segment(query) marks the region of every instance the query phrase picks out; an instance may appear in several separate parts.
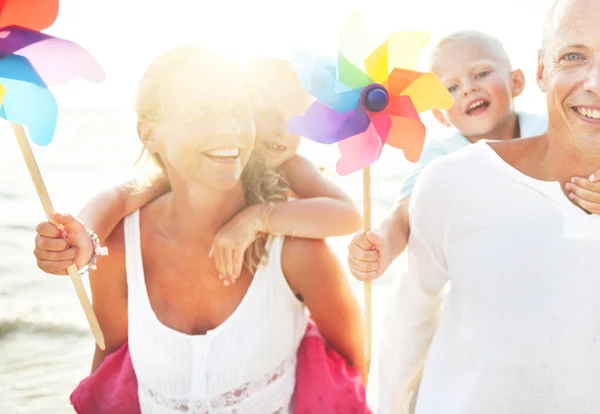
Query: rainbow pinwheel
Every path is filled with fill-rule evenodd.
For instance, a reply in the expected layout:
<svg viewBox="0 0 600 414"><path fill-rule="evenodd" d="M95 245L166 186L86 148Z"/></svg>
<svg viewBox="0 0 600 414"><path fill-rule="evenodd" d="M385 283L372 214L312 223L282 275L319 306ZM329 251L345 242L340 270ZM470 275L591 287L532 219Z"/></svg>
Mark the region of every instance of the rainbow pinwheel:
<svg viewBox="0 0 600 414"><path fill-rule="evenodd" d="M58 115L57 102L47 87L63 83L80 76L92 82L99 82L106 78L102 68L83 48L72 42L54 37L40 32L53 24L58 15L58 0L0 0L0 116L10 122L48 220L52 221L53 207L23 126L26 126L33 142L39 145L46 145L50 143L54 134ZM104 339L97 320L76 268L73 264L67 269L89 324L91 330L100 349L105 349Z"/></svg>
<svg viewBox="0 0 600 414"><path fill-rule="evenodd" d="M425 128L418 114L434 107L448 110L453 104L452 97L435 75L411 70L416 64L421 50L429 41L429 34L422 32L397 32L373 51L367 49L367 35L361 13L355 12L348 19L341 31L338 44L338 58L313 56L303 51L296 51L293 59L301 82L305 90L317 99L304 114L291 120L289 127L292 132L316 142L326 144L338 143L341 157L337 164L337 170L340 175L346 175L369 166L379 158L385 143L403 150L406 160L416 162L420 157L425 137Z"/></svg>
<svg viewBox="0 0 600 414"><path fill-rule="evenodd" d="M303 51L296 51L293 59L299 79L306 91L317 99L308 109L304 115L293 118L289 124L290 131L316 142L326 144L337 143L342 157L337 162L337 173L344 175L363 169L363 228L365 232L371 229L370 174L370 165L379 158L385 144L402 149L407 160L415 163L420 158L425 138L425 128L418 114L434 107L448 110L453 104L452 97L434 74L410 70L417 64L420 51L429 43L429 34L422 32L396 32L379 46L374 48L364 27L364 16L358 11L351 14L342 28L338 41L338 58L313 56ZM371 281L364 281L365 356L367 371L370 367L372 334Z"/></svg>
<svg viewBox="0 0 600 414"><path fill-rule="evenodd" d="M48 35L37 31L49 27L57 17L58 0L5 0L0 2L0 83L6 91L0 112L0 116L13 123L27 126L32 141L39 145L47 145L52 140L57 120L57 103L48 88L68 81L79 75L91 82L101 82L105 76L101 67L86 51L75 43Z"/></svg>

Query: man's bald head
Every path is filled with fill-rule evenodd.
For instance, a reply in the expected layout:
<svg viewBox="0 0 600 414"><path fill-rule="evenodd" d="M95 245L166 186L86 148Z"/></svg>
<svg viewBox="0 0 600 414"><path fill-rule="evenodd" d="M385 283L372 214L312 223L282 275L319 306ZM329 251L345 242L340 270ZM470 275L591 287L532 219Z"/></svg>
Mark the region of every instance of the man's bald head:
<svg viewBox="0 0 600 414"><path fill-rule="evenodd" d="M588 10L596 9L600 10L598 6L600 2L599 0L554 0L550 9L546 16L544 23L542 43L540 52L544 61L550 56L554 44L556 32L563 25L566 18L571 12L581 12L585 13Z"/></svg>
<svg viewBox="0 0 600 414"><path fill-rule="evenodd" d="M600 107L600 40L598 24L600 20L600 0L555 0L545 20L543 43L538 64L537 77L538 85L546 94L547 108L549 119L548 133L561 145L568 139L570 148L578 148L580 153L600 157L600 131L597 112Z"/></svg>

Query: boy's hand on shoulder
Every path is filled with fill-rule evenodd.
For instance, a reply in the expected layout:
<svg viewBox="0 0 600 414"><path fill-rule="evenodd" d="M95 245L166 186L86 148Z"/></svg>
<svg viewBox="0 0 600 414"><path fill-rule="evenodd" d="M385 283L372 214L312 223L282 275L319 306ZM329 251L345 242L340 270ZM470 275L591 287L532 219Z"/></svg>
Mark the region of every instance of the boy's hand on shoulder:
<svg viewBox="0 0 600 414"><path fill-rule="evenodd" d="M568 193L569 198L576 204L582 208L593 214L600 215L600 168L589 177L585 178L579 177L573 177L570 182L565 185L565 188Z"/></svg>

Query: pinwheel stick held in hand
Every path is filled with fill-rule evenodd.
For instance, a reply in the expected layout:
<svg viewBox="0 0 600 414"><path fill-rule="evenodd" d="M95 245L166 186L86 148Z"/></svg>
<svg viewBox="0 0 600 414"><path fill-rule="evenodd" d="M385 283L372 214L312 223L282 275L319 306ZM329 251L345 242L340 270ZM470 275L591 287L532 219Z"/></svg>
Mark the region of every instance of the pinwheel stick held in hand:
<svg viewBox="0 0 600 414"><path fill-rule="evenodd" d="M406 159L412 162L419 161L425 138L425 128L418 114L434 107L445 109L452 107L452 97L437 77L431 73L423 73L411 70L417 63L420 52L430 41L429 34L422 32L398 32L393 34L383 43L376 47L369 41L362 13L357 11L351 14L342 28L338 42L338 58L315 56L298 50L293 57L303 88L317 99L303 115L292 119L289 126L290 131L313 141L324 144L337 143L341 155L336 167L338 173L343 176L363 169L364 230L369 231L371 227L370 167L380 156L385 143L402 150ZM365 355L368 371L371 359L371 282L365 281Z"/></svg>
<svg viewBox="0 0 600 414"><path fill-rule="evenodd" d="M75 43L39 32L53 24L58 14L58 0L0 0L0 117L10 122L23 156L48 220L52 221L54 210L23 125L27 126L32 141L38 145L48 145L52 140L56 125L58 110L56 100L47 87L66 82L79 75L92 82L99 82L105 79L104 71L88 52ZM75 265L67 269L99 349L105 349L104 339L100 327Z"/></svg>
<svg viewBox="0 0 600 414"><path fill-rule="evenodd" d="M52 221L52 217L54 209L41 174L25 132L21 125L11 124L22 154L43 207L48 221ZM75 265L71 265L67 270L87 319L91 330L96 342L100 349L105 350L105 345L103 335L91 304L86 293L79 274Z"/></svg>

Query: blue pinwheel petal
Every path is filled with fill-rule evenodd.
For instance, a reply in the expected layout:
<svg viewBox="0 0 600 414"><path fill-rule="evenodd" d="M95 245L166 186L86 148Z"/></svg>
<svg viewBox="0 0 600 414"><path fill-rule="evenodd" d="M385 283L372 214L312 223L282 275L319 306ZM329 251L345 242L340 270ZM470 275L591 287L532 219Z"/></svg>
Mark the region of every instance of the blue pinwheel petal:
<svg viewBox="0 0 600 414"><path fill-rule="evenodd" d="M335 58L324 56L318 56L314 57L307 52L302 50L295 50L293 60L299 79L306 92L315 97L318 101L340 113L347 112L353 110L358 106L363 88L350 89L337 80L337 62Z"/></svg>
<svg viewBox="0 0 600 414"><path fill-rule="evenodd" d="M0 108L0 116L12 123L24 125L28 128L30 138L35 144L43 146L48 145L52 140L57 122L58 110L57 102L26 58L15 55L10 55L0 60L0 82L6 90L6 94Z"/></svg>

